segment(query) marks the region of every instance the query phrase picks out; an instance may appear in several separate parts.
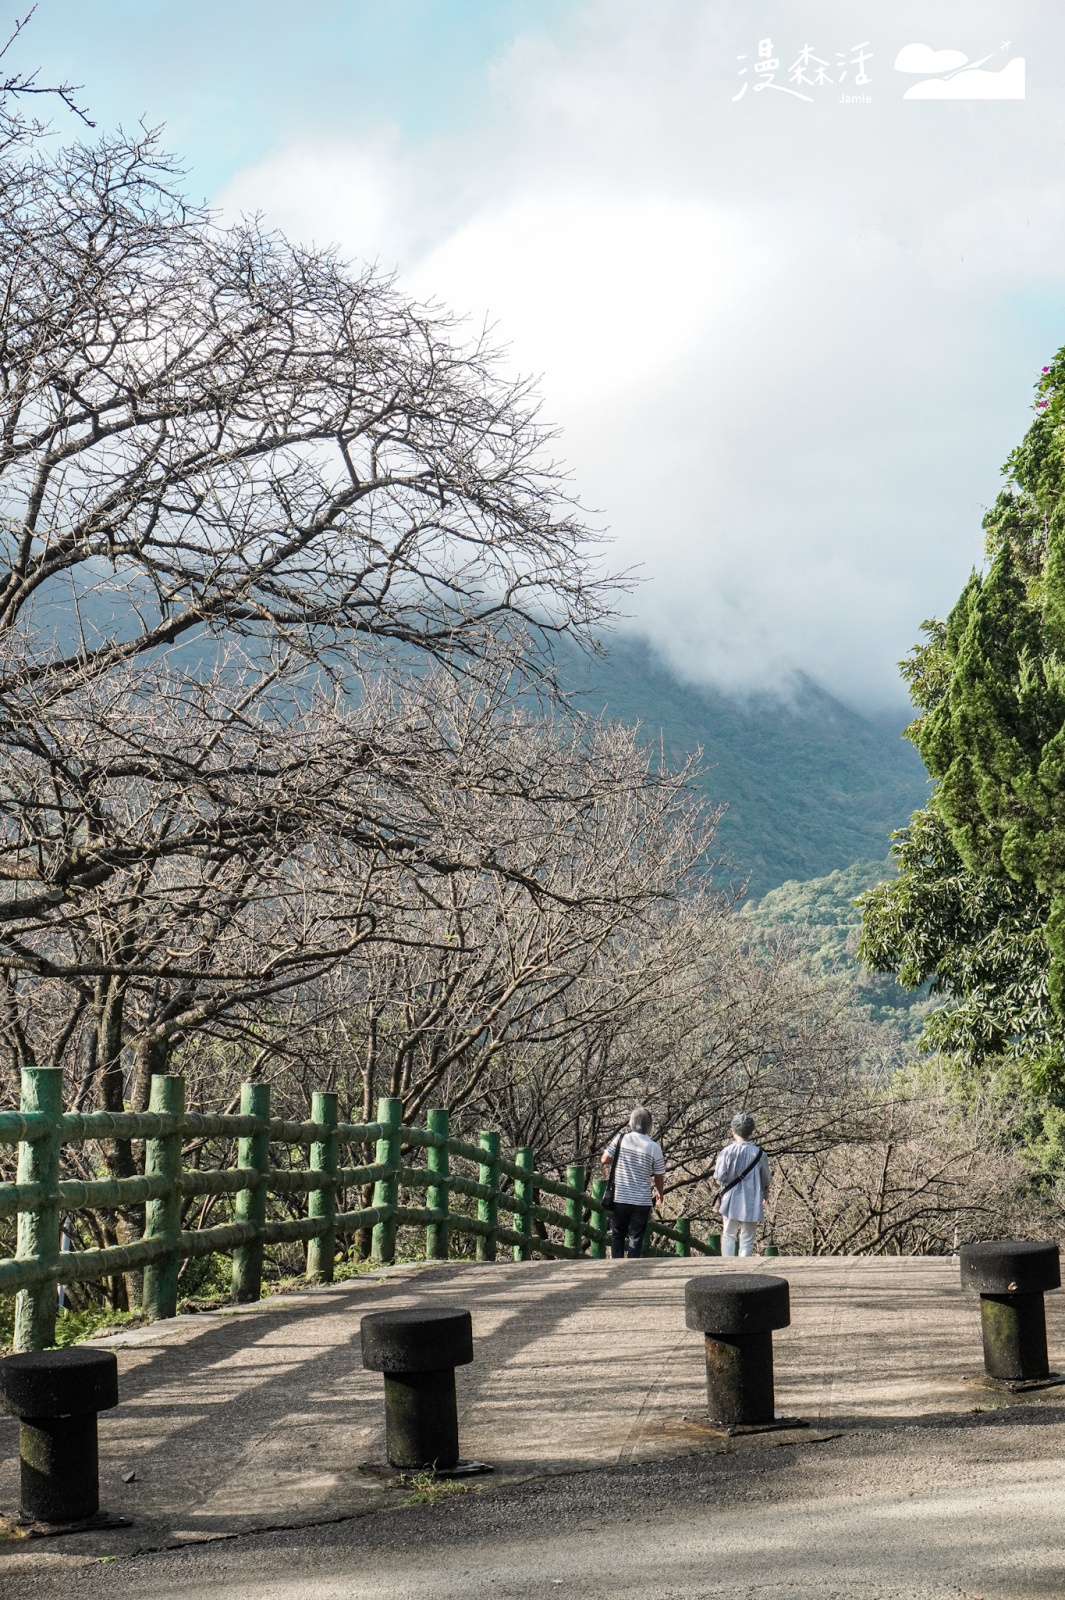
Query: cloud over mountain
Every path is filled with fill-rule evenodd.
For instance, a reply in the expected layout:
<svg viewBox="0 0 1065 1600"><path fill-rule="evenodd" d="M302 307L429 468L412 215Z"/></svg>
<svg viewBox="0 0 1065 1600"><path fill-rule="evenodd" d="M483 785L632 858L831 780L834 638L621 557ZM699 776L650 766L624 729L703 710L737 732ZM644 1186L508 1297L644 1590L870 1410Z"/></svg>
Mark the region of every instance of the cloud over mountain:
<svg viewBox="0 0 1065 1600"><path fill-rule="evenodd" d="M258 209L299 237L337 241L347 254L397 265L411 288L494 324L517 369L541 374L545 417L560 423L577 490L615 535L618 564L638 563L648 581L632 602L640 625L689 677L732 687L769 686L799 668L854 704L898 701L896 664L923 619L949 606L981 550L980 515L997 491L999 466L1026 426L1033 377L1065 336L1065 209L1059 203L1065 104L1033 75L1024 104L916 107L902 98L913 81L894 67L901 49L928 34L926 0L811 0L800 20L790 0L767 0L756 19L729 1L585 0L537 22L531 13L460 118L407 135L392 129L294 142L242 170L219 196L227 211ZM1012 0L946 0L937 9L937 38L954 46L918 58L980 61L1009 35L1031 62L1065 60L1065 15ZM869 103L842 103L854 75L801 103L788 92L744 94L737 62L757 60L761 40L771 41L784 91L794 54L807 44L832 68L862 40L871 49Z"/></svg>

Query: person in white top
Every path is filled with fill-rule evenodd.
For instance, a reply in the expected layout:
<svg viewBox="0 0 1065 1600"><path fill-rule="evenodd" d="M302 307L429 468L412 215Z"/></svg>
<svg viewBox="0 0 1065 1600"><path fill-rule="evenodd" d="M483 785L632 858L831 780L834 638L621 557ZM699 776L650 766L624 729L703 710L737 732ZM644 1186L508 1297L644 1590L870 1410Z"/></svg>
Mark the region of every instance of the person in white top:
<svg viewBox="0 0 1065 1600"><path fill-rule="evenodd" d="M750 1137L754 1130L754 1119L746 1111L733 1116L731 1142L719 1153L714 1170L714 1178L719 1187L718 1209L723 1219L721 1249L724 1256L734 1255L753 1256L757 1223L764 1218L764 1200L770 1184L770 1171L767 1156Z"/></svg>
<svg viewBox="0 0 1065 1600"><path fill-rule="evenodd" d="M614 1153L620 1142L615 1170L615 1197L611 1215L611 1256L620 1259L627 1253L629 1258L640 1257L652 1206L660 1202L664 1194L664 1157L660 1145L650 1137L652 1115L645 1107L638 1107L631 1113L629 1130L615 1136L601 1154L601 1162L608 1182Z"/></svg>

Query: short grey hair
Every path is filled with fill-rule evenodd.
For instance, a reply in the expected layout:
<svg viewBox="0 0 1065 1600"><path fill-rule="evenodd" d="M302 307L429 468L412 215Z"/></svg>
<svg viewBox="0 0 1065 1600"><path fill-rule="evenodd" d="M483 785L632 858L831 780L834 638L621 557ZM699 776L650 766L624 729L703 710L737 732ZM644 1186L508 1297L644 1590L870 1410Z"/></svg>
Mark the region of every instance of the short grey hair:
<svg viewBox="0 0 1065 1600"><path fill-rule="evenodd" d="M746 1140L753 1133L755 1126L754 1118L748 1112L739 1112L732 1117L731 1126L732 1130Z"/></svg>
<svg viewBox="0 0 1065 1600"><path fill-rule="evenodd" d="M653 1120L650 1111L644 1107L637 1107L632 1112L630 1118L630 1130L646 1134L650 1132Z"/></svg>

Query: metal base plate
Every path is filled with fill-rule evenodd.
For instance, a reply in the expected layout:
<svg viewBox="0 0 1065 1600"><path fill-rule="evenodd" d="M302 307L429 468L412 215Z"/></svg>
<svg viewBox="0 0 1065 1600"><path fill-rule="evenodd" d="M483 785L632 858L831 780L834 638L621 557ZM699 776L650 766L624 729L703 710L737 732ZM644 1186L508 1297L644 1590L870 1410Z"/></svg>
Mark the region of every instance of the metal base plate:
<svg viewBox="0 0 1065 1600"><path fill-rule="evenodd" d="M132 1526L131 1518L100 1511L94 1517L66 1523L53 1523L27 1520L21 1516L0 1518L0 1538L9 1540L59 1537L64 1535L127 1527Z"/></svg>
<svg viewBox="0 0 1065 1600"><path fill-rule="evenodd" d="M424 1472L430 1472L434 1479L447 1480L493 1473L494 1467L490 1464L469 1460L460 1460L449 1468L398 1468L389 1463L365 1462L359 1465L360 1472L387 1482L409 1482L412 1476Z"/></svg>
<svg viewBox="0 0 1065 1600"><path fill-rule="evenodd" d="M778 1415L770 1422L755 1424L736 1424L730 1425L716 1422L704 1417L684 1417L684 1421L694 1423L709 1431L730 1437L767 1433L787 1429L803 1429L811 1427L809 1420L783 1415Z"/></svg>
<svg viewBox="0 0 1065 1600"><path fill-rule="evenodd" d="M1009 1393L1020 1393L1040 1390L1065 1385L1065 1374L1051 1373L1042 1378L1027 1380L1011 1380L996 1378L983 1373L964 1377L962 1381L972 1386L981 1387Z"/></svg>

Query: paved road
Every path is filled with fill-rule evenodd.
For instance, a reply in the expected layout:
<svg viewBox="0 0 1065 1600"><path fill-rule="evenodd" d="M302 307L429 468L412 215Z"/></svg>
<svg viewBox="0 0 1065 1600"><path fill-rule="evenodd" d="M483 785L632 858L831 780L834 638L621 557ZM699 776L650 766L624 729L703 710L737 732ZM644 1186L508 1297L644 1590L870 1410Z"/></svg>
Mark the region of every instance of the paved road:
<svg viewBox="0 0 1065 1600"><path fill-rule="evenodd" d="M955 1263L871 1259L755 1262L757 1270L784 1270L792 1285L792 1327L776 1338L779 1406L812 1420L811 1430L725 1444L692 1426L703 1397L701 1341L683 1329L683 1284L692 1273L735 1271L735 1264L699 1261L461 1265L385 1273L341 1287L154 1326L118 1339L123 1404L100 1422L103 1503L134 1518L131 1529L0 1548L0 1600L36 1595L114 1596L120 1572L123 1600L205 1595L278 1597L583 1594L706 1595L728 1594L920 1596L1065 1595L1060 1529L1065 1528L1065 1389L1043 1391L1014 1404L962 1381L979 1366L978 1311L959 1289ZM459 1382L463 1450L497 1465L491 1485L436 1507L407 1507L400 1492L357 1470L383 1453L380 1377L362 1371L355 1347L360 1313L374 1307L459 1301L473 1309L478 1357ZM17 1499L16 1429L0 1423L0 1508ZM1052 1359L1065 1367L1065 1294L1047 1300Z"/></svg>
<svg viewBox="0 0 1065 1600"><path fill-rule="evenodd" d="M253 1600L536 1600L575 1595L584 1600L697 1600L740 1596L777 1600L1016 1600L1065 1595L1065 1408L1056 1406L1012 1421L1008 1412L966 1424L855 1432L835 1441L728 1456L703 1456L559 1476L459 1499L277 1534L258 1534L107 1564L0 1575L3 1600Z"/></svg>

